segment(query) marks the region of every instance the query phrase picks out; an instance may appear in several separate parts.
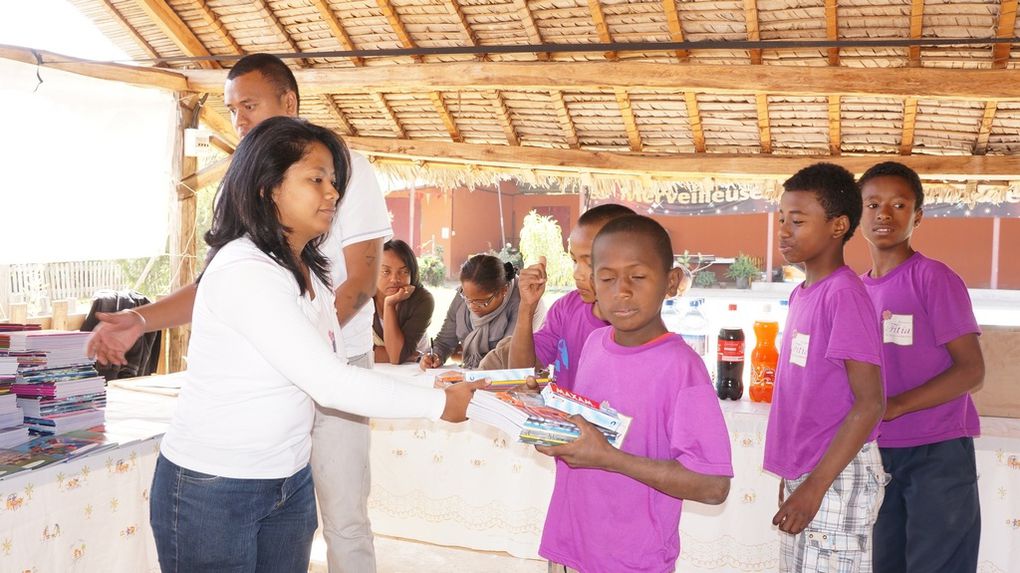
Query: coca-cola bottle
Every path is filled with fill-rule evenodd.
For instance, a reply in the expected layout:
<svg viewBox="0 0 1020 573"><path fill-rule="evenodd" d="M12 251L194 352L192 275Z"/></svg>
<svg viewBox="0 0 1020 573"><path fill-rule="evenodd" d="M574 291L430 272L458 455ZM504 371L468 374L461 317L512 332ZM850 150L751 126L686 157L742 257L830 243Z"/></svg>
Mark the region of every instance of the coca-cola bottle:
<svg viewBox="0 0 1020 573"><path fill-rule="evenodd" d="M730 304L718 336L717 371L716 387L717 395L720 399L740 400L743 393L743 383L742 378L744 365L745 343L744 333L740 325L739 317L736 304Z"/></svg>

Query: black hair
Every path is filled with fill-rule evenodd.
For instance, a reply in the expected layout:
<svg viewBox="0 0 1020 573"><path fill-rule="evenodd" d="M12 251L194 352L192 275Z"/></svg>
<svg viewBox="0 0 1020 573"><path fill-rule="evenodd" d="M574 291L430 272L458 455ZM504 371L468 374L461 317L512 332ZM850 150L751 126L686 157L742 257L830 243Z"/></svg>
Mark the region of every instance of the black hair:
<svg viewBox="0 0 1020 573"><path fill-rule="evenodd" d="M331 153L336 177L334 185L342 198L350 177L350 158L346 145L329 130L300 119L280 116L267 119L255 127L239 144L217 192L211 228L205 235L206 242L214 252L231 241L246 236L262 251L294 275L302 295L307 291L304 278L287 240L287 234L290 230L280 222L278 210L272 198L273 191L282 183L286 171L306 155L313 142L322 143ZM301 252L300 258L323 283L330 284L328 259L318 250L326 235L322 235L309 242Z"/></svg>
<svg viewBox="0 0 1020 573"><path fill-rule="evenodd" d="M260 72L276 89L279 96L283 96L288 91L292 91L297 101L297 112L300 112L300 94L296 79L292 71L281 59L274 55L264 53L248 54L238 60L230 69L227 76L228 81L252 72Z"/></svg>
<svg viewBox="0 0 1020 573"><path fill-rule="evenodd" d="M579 218L577 222L578 226L589 226L601 224L613 219L636 214L631 208L621 205L612 203L608 203L593 207L584 212Z"/></svg>
<svg viewBox="0 0 1020 573"><path fill-rule="evenodd" d="M596 235L593 245L608 236L615 234L629 234L642 236L648 239L655 254L662 264L662 268L668 272L673 268L674 258L670 236L661 224L651 218L635 214L610 220Z"/></svg>
<svg viewBox="0 0 1020 573"><path fill-rule="evenodd" d="M924 200L924 193L922 183L920 178L916 171L901 163L893 161L887 161L872 166L864 173L858 182L858 186L863 190L865 183L872 179L880 177L896 177L900 178L906 182L913 192L915 197L915 211L921 210Z"/></svg>
<svg viewBox="0 0 1020 573"><path fill-rule="evenodd" d="M461 282L468 281L475 283L478 287L487 292L495 292L504 287L516 277L517 269L509 262L504 263L496 256L484 254L476 254L471 257L461 266L459 278Z"/></svg>
<svg viewBox="0 0 1020 573"><path fill-rule="evenodd" d="M416 257L411 247L404 241L397 239L393 239L384 243L383 248L384 251L391 251L399 258L400 258L409 271L410 277L410 284L417 288L421 287L419 280L419 270Z"/></svg>
<svg viewBox="0 0 1020 573"><path fill-rule="evenodd" d="M847 216L850 225L843 237L843 244L849 241L860 222L863 206L861 194L853 176L847 169L832 163L820 162L803 168L783 183L784 191L789 192L815 192L828 220L841 216Z"/></svg>

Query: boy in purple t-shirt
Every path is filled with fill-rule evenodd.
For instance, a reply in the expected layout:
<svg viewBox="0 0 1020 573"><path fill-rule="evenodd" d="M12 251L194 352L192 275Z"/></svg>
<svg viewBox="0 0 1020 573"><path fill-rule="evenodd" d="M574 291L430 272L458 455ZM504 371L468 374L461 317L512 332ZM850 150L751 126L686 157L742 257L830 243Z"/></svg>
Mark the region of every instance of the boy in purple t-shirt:
<svg viewBox="0 0 1020 573"><path fill-rule="evenodd" d="M875 440L884 408L880 337L874 308L860 279L844 262L843 249L861 219L861 197L852 174L837 165L819 162L800 171L785 182L779 213L779 240L781 253L790 262L804 264L806 280L791 293L765 442L764 469L781 476L780 507L772 522L780 528L780 571L868 572L871 568L871 536L886 477Z"/></svg>
<svg viewBox="0 0 1020 573"><path fill-rule="evenodd" d="M977 338L979 331L965 283L947 266L912 249L909 238L922 219L923 187L916 172L897 162L877 163L864 174L859 182L863 199L862 232L870 246L873 269L861 277L874 304L883 331L883 363L889 398L878 442L884 466L891 477L875 527L874 571L891 572L976 571L980 536L980 513L973 437L980 434L979 418L969 393L982 384L985 365Z"/></svg>
<svg viewBox="0 0 1020 573"><path fill-rule="evenodd" d="M546 272L544 259L522 270L518 279L520 303L516 325L510 342L509 363L510 368L553 365L557 384L572 391L582 348L589 335L595 330L610 325L599 313L591 285L591 260L592 242L603 226L612 219L635 214L630 208L616 204L606 204L591 208L581 215L568 240L569 252L574 264L573 273L576 289L554 302L546 314L543 326L536 332L532 333L533 316L545 290Z"/></svg>
<svg viewBox="0 0 1020 573"><path fill-rule="evenodd" d="M652 219L635 215L611 220L595 238L592 253L594 291L600 312L613 326L593 331L584 346L575 379L575 390L597 401L606 401L633 420L620 450L612 447L600 432L577 415L572 418L582 430L579 439L566 445L537 448L540 452L557 457L556 479L539 553L550 561L550 571L567 567L586 573L664 573L674 571L680 548L678 527L683 499L718 505L726 499L732 474L729 435L703 360L677 335L667 331L659 313L664 299L680 283L682 270L672 268L671 240L665 230Z"/></svg>

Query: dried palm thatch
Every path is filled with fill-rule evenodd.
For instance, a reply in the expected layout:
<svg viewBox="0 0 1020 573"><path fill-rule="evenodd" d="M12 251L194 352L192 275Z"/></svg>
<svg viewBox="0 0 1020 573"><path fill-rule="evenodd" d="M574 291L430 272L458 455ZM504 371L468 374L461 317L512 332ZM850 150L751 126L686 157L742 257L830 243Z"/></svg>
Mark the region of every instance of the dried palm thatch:
<svg viewBox="0 0 1020 573"><path fill-rule="evenodd" d="M376 166L389 174L428 180L441 187L489 184L513 175L532 182L553 181L562 187L665 189L672 183L667 169L599 169L604 152L639 157L704 157L705 170L730 155L771 161L790 156L843 160L852 156L917 160L929 178L942 178L934 158L988 156L957 174L939 190L964 200L979 192L998 198L1002 183L985 193L986 168L994 163L996 181L1020 178L1020 97L913 93L906 89L870 89L867 73L896 68L919 70L1016 70L1012 43L979 43L984 39L1020 36L1016 0L694 0L71 0L109 38L142 65L154 65L153 59L189 56L234 56L257 52L310 54L290 62L297 70L417 69L446 62L475 62L487 71L486 65L531 62L549 66L549 75L561 74L556 64L567 62L661 63L678 66L724 65L734 89L687 89L606 76L598 85L573 86L558 76L551 87L520 81L509 71L485 86L351 87L303 95L302 116L332 127L377 157ZM623 51L497 52L495 46L578 45L625 42L912 39L974 38L978 44L945 46L751 47ZM835 67L862 72L841 90L798 92L798 83L814 69ZM320 55L332 51L460 47L479 46L479 54L422 54L385 57ZM427 159L400 151L415 142L475 145L477 161L466 159L461 147L442 148ZM781 70L790 77L790 88L763 90L756 76L762 70ZM527 154L528 164L484 159L507 148L547 150L547 155ZM171 61L174 69L230 67L227 61ZM772 190L776 177L756 168L746 172ZM566 166L574 152L587 152L590 166ZM218 101L209 107L222 119L226 112Z"/></svg>

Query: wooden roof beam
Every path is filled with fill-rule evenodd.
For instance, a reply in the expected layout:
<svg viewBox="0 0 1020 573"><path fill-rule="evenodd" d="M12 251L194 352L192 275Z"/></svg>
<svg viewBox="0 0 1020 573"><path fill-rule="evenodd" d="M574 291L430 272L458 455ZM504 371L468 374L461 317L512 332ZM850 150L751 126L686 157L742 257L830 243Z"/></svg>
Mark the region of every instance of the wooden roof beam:
<svg viewBox="0 0 1020 573"><path fill-rule="evenodd" d="M839 33L837 15L837 0L825 0L825 8L826 28L827 38L834 41L838 40ZM840 63L839 47L833 47L828 49L828 61L830 66L838 66Z"/></svg>
<svg viewBox="0 0 1020 573"><path fill-rule="evenodd" d="M332 118L339 124L341 133L346 136L352 135L356 135L357 131L336 103L332 96L325 94L319 96Z"/></svg>
<svg viewBox="0 0 1020 573"><path fill-rule="evenodd" d="M432 102L435 109L441 118L446 129L449 134L452 141L457 142L463 142L463 137L457 126L453 116L450 112L441 93L437 91L429 92L429 97Z"/></svg>
<svg viewBox="0 0 1020 573"><path fill-rule="evenodd" d="M205 106L201 109L200 118L213 132L222 139L235 147L239 144L239 139L231 122L211 108L212 107Z"/></svg>
<svg viewBox="0 0 1020 573"><path fill-rule="evenodd" d="M688 120L691 131L694 146L697 153L704 153L706 149L705 139L696 93L687 91L689 92L684 92L685 103L688 115Z"/></svg>
<svg viewBox="0 0 1020 573"><path fill-rule="evenodd" d="M772 145L770 127L770 120L768 106L768 96L765 94L756 94L757 119L759 129L761 153L768 154L772 153Z"/></svg>
<svg viewBox="0 0 1020 573"><path fill-rule="evenodd" d="M500 91L493 91L491 95L495 110L495 114L503 130L509 145L514 146L519 146L520 142L512 120L512 115Z"/></svg>
<svg viewBox="0 0 1020 573"><path fill-rule="evenodd" d="M403 48L413 49L417 46L406 29L395 8L389 0L377 0L377 5L383 13L397 37ZM410 56L415 62L420 63L424 61L421 55Z"/></svg>
<svg viewBox="0 0 1020 573"><path fill-rule="evenodd" d="M829 145L829 151L831 155L836 156L841 154L841 100L840 96L828 96Z"/></svg>
<svg viewBox="0 0 1020 573"><path fill-rule="evenodd" d="M207 57L212 55L194 33L169 5L163 0L137 0L138 4L156 25L187 55L193 57ZM197 64L205 69L213 69L221 67L214 61L202 61Z"/></svg>
<svg viewBox="0 0 1020 573"><path fill-rule="evenodd" d="M511 0L511 4L516 14L520 16L521 23L531 45L538 45L544 43L533 15L525 0ZM546 61L550 60L550 55L546 52L541 52L536 54L538 61Z"/></svg>
<svg viewBox="0 0 1020 573"><path fill-rule="evenodd" d="M368 66L361 68L322 68L294 71L304 94L377 92L396 93L450 92L462 90L604 91L616 88L631 90L671 90L701 93L746 95L750 93L823 97L834 95L861 97L913 97L967 101L1020 101L1020 86L1014 70L971 70L940 68L853 68L842 66L730 66L720 65L598 61L594 62L479 62L433 63L426 66ZM180 70L188 78L190 89L211 93L222 92L226 71Z"/></svg>
<svg viewBox="0 0 1020 573"><path fill-rule="evenodd" d="M787 177L804 167L820 161L834 162L857 174L863 173L883 155L849 156L796 156L729 154L713 154L711 162L706 162L704 154L693 153L664 155L627 152L621 153L560 149L549 149L525 146L486 145L383 138L350 137L345 139L352 148L374 156L457 164L530 169L546 168L572 172L643 174L650 176L722 176ZM946 156L912 155L900 158L901 162L917 171L922 177L963 181L978 178L984 181L1013 181L1020 170L1020 156Z"/></svg>
<svg viewBox="0 0 1020 573"><path fill-rule="evenodd" d="M901 155L911 155L914 143L914 135L918 103L916 98L906 98L904 102L904 115L900 147L899 151Z"/></svg>
<svg viewBox="0 0 1020 573"><path fill-rule="evenodd" d="M973 155L983 155L987 153L988 144L995 114L997 110L997 104L994 102L986 102L976 141L973 147Z"/></svg>
<svg viewBox="0 0 1020 573"><path fill-rule="evenodd" d="M674 42L684 42L684 37L679 12L676 5L677 0L662 0L663 8L666 18L671 41ZM689 50L677 50L675 54L680 63L688 63L690 54Z"/></svg>
<svg viewBox="0 0 1020 573"><path fill-rule="evenodd" d="M352 51L357 49L344 27L326 0L310 0L322 19L326 23L334 37L342 48L347 51ZM351 61L355 67L359 67L364 66L364 58L360 57L352 57Z"/></svg>
<svg viewBox="0 0 1020 573"><path fill-rule="evenodd" d="M6 59L44 68L56 69L88 77L171 91L191 91L188 79L177 70L88 61L47 51L0 44L0 58ZM222 92L222 84L217 91Z"/></svg>
<svg viewBox="0 0 1020 573"><path fill-rule="evenodd" d="M151 58L158 58L161 56L142 35L122 14L110 0L102 0L101 5L106 9L107 13L125 29L139 47Z"/></svg>
<svg viewBox="0 0 1020 573"><path fill-rule="evenodd" d="M910 23L910 27L909 34L911 39L918 39L922 38L923 26L924 0L911 0ZM911 67L920 67L921 63L921 46L911 46L908 50L908 62Z"/></svg>
<svg viewBox="0 0 1020 573"><path fill-rule="evenodd" d="M747 33L747 40L752 41L759 41L760 37L757 5L756 0L744 0L744 8L745 22ZM762 49L752 49L748 51L751 63L756 65L762 63Z"/></svg>
<svg viewBox="0 0 1020 573"><path fill-rule="evenodd" d="M390 123L397 138L402 139L406 138L407 136L396 115L386 100L384 95L380 93L373 93L372 96L377 106Z"/></svg>
<svg viewBox="0 0 1020 573"><path fill-rule="evenodd" d="M997 28L997 37L1002 38L1010 38L1014 36L1017 13L1017 0L1001 0L999 16ZM1010 56L1012 44L1006 43L998 43L993 46L992 52L993 68L1005 68Z"/></svg>
<svg viewBox="0 0 1020 573"><path fill-rule="evenodd" d="M564 133L566 142L571 149L579 149L579 140L575 126L572 120L565 102L562 92L557 90L551 90L550 96L557 115L557 119Z"/></svg>
<svg viewBox="0 0 1020 573"><path fill-rule="evenodd" d="M599 40L603 43L612 43L612 37L609 31L601 5L599 0L588 0L588 3ZM618 60L619 56L617 52L609 51L604 54L605 58L609 60Z"/></svg>
<svg viewBox="0 0 1020 573"><path fill-rule="evenodd" d="M192 4L196 6L207 25L215 31L230 47L235 54L244 54L245 51L229 32L218 16L208 5L205 1L199 0L193 0Z"/></svg>
<svg viewBox="0 0 1020 573"><path fill-rule="evenodd" d="M615 93L618 104L620 108L631 151L641 152L643 148L643 144L627 91L623 89L616 89Z"/></svg>
<svg viewBox="0 0 1020 573"><path fill-rule="evenodd" d="M471 27L458 1L459 0L444 0L444 4L447 8L448 13L452 16L456 18L470 46L478 46L480 43L475 33ZM487 59L486 54L479 54L477 59L483 61Z"/></svg>

